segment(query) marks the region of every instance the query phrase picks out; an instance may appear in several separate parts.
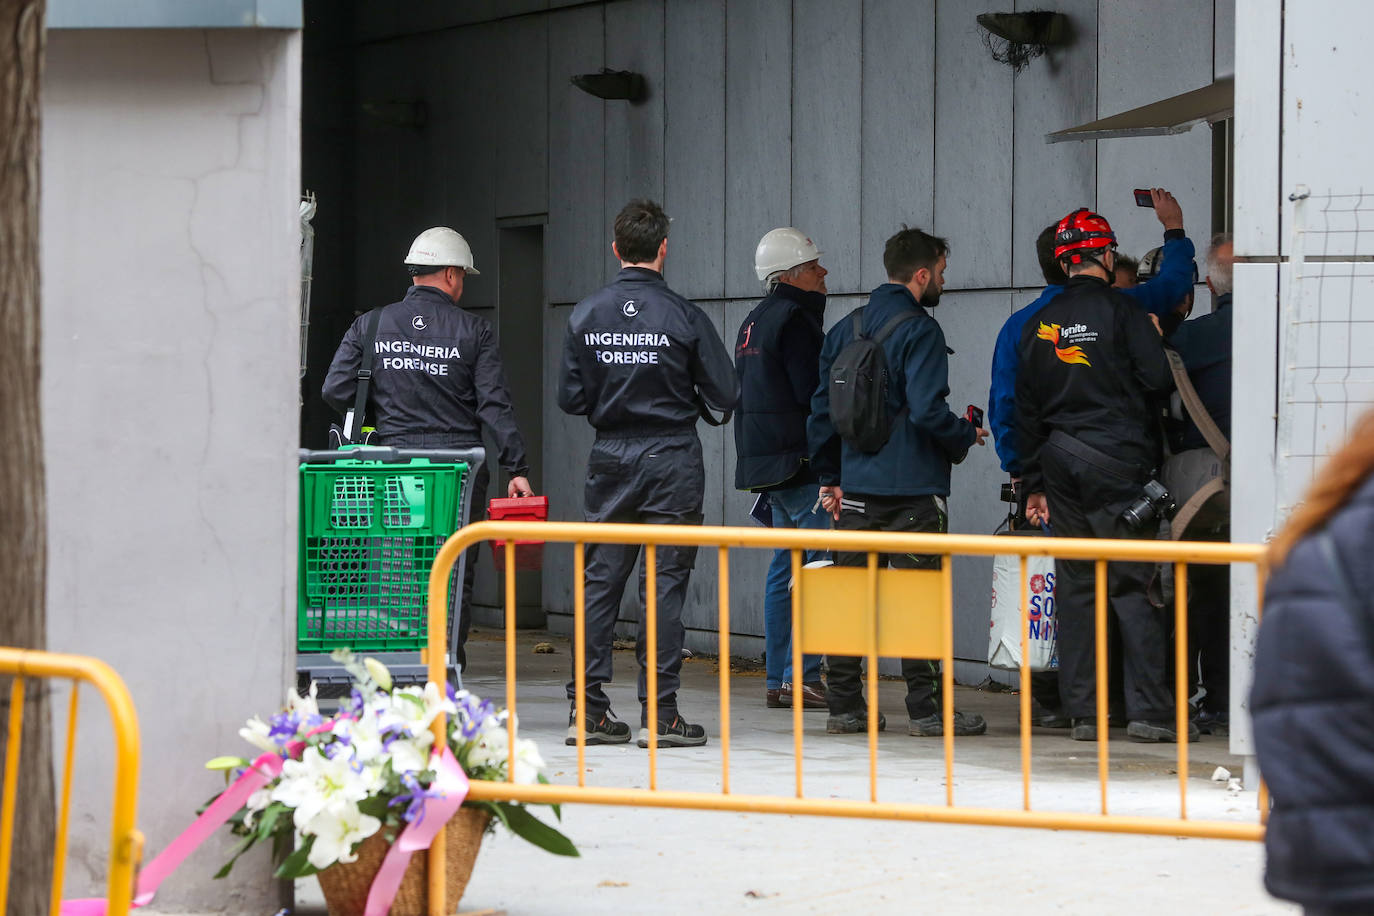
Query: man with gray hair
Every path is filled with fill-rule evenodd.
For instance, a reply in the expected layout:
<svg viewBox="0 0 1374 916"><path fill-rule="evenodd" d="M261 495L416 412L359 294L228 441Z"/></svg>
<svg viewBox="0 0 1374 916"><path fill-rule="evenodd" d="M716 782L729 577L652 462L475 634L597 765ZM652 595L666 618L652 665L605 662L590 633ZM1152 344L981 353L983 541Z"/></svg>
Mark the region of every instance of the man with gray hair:
<svg viewBox="0 0 1374 916"><path fill-rule="evenodd" d="M821 512L815 498L818 479L810 464L806 428L812 393L817 389L826 292L826 269L818 263L821 252L809 236L790 226L766 232L755 250L755 269L768 294L741 323L735 345L735 366L741 388L733 425L737 452L735 487L757 493L776 528L829 528L829 514ZM795 690L806 708L827 708L818 655L805 656L801 677L793 677L791 644L790 551L776 549L767 571L764 600L766 707L791 708Z"/></svg>
<svg viewBox="0 0 1374 916"><path fill-rule="evenodd" d="M1207 412L1229 441L1231 419L1233 240L1228 233L1213 235L1206 252L1207 283L1214 299L1211 313L1182 323L1170 337ZM1205 692L1195 718L1200 732L1217 736L1229 736L1229 569L1225 566L1190 564L1188 572L1190 682L1195 677ZM1192 419L1186 416L1179 429L1170 436L1173 453L1208 447L1207 443ZM1229 524L1203 530L1189 529L1186 536L1197 540L1230 541Z"/></svg>

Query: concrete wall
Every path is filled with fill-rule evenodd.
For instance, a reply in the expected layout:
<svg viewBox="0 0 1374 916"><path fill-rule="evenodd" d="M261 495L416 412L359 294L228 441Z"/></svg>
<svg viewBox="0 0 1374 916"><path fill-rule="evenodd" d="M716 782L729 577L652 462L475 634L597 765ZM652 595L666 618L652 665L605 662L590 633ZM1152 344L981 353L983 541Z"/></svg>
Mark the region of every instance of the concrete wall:
<svg viewBox="0 0 1374 916"><path fill-rule="evenodd" d="M589 429L552 408L559 343L570 305L605 281L616 269L609 252L610 216L633 194L660 195L674 220L666 272L669 283L700 302L729 339L761 291L752 273L752 250L763 231L789 222L806 229L826 252L833 322L882 280L881 246L904 221L949 237L952 245L947 293L937 314L951 342L951 405L986 404L992 340L1002 319L1035 296L1042 282L1032 246L1039 229L1079 204L1096 207L1113 219L1125 250L1138 256L1161 241L1153 213L1133 207L1131 188L1160 183L1177 191L1193 238L1210 235L1210 148L1207 128L1170 138L1046 145L1044 134L1211 82L1214 72L1231 69L1233 13L1229 0L1166 0L1145 16L1128 0L1002 0L974 9L956 0L626 0L413 32L374 5L358 17L356 90L361 100L426 99L431 113L461 97L462 114L408 129L372 120L357 133L361 167L353 187L360 226L349 309L394 299L405 282L396 262L417 229L447 219L472 239L479 264L494 251L493 227L507 217L546 212L545 481L557 518L578 518ZM1071 16L1077 39L1015 75L985 52L974 12L1053 7ZM990 532L1004 513L996 492L1003 476L989 447L956 469L950 521L955 532ZM751 497L733 490L733 434L701 427L709 462L706 523L743 523ZM985 658L990 564L970 560L959 565L957 655ZM598 100L570 86L568 77L604 67L638 69L650 82L650 99L639 105ZM733 561L732 619L740 636L762 634L762 556ZM714 625L714 557L700 559L687 617L695 628ZM546 607L565 613L571 604L570 552L552 551L544 580ZM466 291L464 305L497 307L500 294L483 276ZM546 93L528 86L537 73L547 79ZM741 639L737 651L758 651L760 642ZM696 632L692 644L709 648L709 635Z"/></svg>
<svg viewBox="0 0 1374 916"><path fill-rule="evenodd" d="M153 855L190 822L197 807L223 785L202 763L215 755L248 752L236 731L247 717L278 709L293 675L297 444L299 33L276 31L104 31L50 32L43 104L42 214L44 413L49 499L49 641L53 650L97 655L123 674L139 711L143 748L138 821ZM87 691L83 701L68 891L78 895L102 888L108 841L108 725L100 704ZM229 845L227 832L193 857L159 895L160 904L226 912L272 912L277 894L265 853L243 860L230 878L205 892ZM61 691L54 705L60 729L66 706Z"/></svg>

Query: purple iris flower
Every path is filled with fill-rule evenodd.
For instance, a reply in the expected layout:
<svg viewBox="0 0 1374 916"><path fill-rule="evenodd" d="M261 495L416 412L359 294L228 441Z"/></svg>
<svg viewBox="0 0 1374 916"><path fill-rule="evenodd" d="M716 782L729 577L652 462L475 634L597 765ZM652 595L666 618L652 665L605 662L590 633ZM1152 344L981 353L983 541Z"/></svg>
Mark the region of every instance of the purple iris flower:
<svg viewBox="0 0 1374 916"><path fill-rule="evenodd" d="M423 821L425 800L429 798L440 798L445 795L441 790L434 788L425 789L412 774L408 772L402 774L401 779L403 784L409 791L396 797L389 805L394 806L404 804L408 805L403 813L403 819L409 823L419 823Z"/></svg>
<svg viewBox="0 0 1374 916"><path fill-rule="evenodd" d="M385 727L381 732L381 736L383 747L386 751L390 751L392 744L399 739L407 737L412 737L410 731L403 725L399 723L394 723Z"/></svg>
<svg viewBox="0 0 1374 916"><path fill-rule="evenodd" d="M299 717L297 713L282 712L272 716L270 722L269 737L279 746L285 745L287 741L295 737L300 727Z"/></svg>

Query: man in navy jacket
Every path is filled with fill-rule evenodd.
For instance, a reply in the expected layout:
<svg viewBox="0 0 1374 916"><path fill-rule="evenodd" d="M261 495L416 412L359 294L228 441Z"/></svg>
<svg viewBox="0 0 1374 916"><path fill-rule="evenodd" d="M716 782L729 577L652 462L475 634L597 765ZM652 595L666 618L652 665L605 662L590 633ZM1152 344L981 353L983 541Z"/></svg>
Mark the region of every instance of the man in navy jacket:
<svg viewBox="0 0 1374 916"><path fill-rule="evenodd" d="M738 397L738 385L730 356L708 316L696 305L668 287L662 273L666 258L669 218L655 202L637 198L626 205L615 218L612 250L622 266L612 283L575 305L565 332L557 400L564 413L585 417L597 433L588 461L583 514L588 522L660 524L701 524L705 474L697 421L707 407L732 410ZM636 646L641 723L637 744L648 747L649 729L656 726L658 746L698 746L708 741L704 726L684 720L677 705L685 630L681 617L697 548L665 544L657 549L657 660L648 660L644 617ZM611 681L614 632L623 591L640 553L639 545L587 544L585 577L586 657L585 675L586 735L588 744L623 743L631 737L628 725L613 718L604 685ZM657 664L657 724L648 720L647 667ZM576 673L566 686L571 708L567 744L576 744ZM639 604L644 608L646 581L641 567Z"/></svg>
<svg viewBox="0 0 1374 916"><path fill-rule="evenodd" d="M948 351L941 327L926 309L939 304L948 247L946 240L905 227L886 241L883 259L889 282L875 289L863 311L864 335L874 335L897 315L910 314L882 343L890 379L887 389L889 416L895 418L889 439L877 452L867 453L840 437L831 416L828 380L836 357L854 338L853 313L837 323L827 335L821 352L819 385L814 395L807 430L823 506L836 520L838 530L946 532L951 464L963 460L971 444L983 444L987 431L954 414L948 407ZM858 657L829 656L827 733L852 733L865 731L867 714ZM902 659L910 735L943 736L938 661ZM939 568L938 556L891 554L880 559L894 568ZM987 725L980 715L954 712L955 735L982 735ZM836 566L863 566L867 561L865 553L835 551ZM885 717L878 715L878 728L885 727Z"/></svg>
<svg viewBox="0 0 1374 916"><path fill-rule="evenodd" d="M735 488L755 492L767 503L774 528L828 528L828 517L816 504L817 479L809 463L806 423L818 377L818 361L822 344L827 272L819 261L821 252L809 236L792 227L779 227L765 234L755 250L755 270L769 292L739 325L734 357L741 390L733 421L737 456ZM794 685L791 643L791 551L776 549L767 570L764 601L766 705L773 708L791 708L794 688L801 693L805 708L826 708L820 655L805 655L799 685Z"/></svg>

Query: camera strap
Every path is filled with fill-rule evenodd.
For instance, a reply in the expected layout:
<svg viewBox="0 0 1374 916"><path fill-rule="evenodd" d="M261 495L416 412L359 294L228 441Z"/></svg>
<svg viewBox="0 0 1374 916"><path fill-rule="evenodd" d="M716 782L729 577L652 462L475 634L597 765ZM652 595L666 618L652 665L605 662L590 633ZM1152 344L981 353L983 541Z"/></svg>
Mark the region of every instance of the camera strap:
<svg viewBox="0 0 1374 916"><path fill-rule="evenodd" d="M1149 479L1149 474L1138 467L1119 460L1085 443L1073 436L1061 430L1053 430L1047 442L1063 451L1108 474L1137 483L1143 483Z"/></svg>

